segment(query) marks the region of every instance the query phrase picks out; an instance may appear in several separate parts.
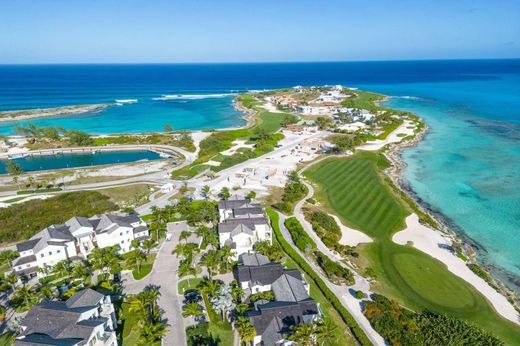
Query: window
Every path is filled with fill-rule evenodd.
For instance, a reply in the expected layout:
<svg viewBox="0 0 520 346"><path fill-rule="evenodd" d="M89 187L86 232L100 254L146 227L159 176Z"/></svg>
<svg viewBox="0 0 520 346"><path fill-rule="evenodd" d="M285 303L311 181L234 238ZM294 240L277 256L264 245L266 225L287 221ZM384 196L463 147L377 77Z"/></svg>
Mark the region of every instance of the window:
<svg viewBox="0 0 520 346"><path fill-rule="evenodd" d="M62 250L57 250L57 253L60 253L61 251Z"/></svg>
<svg viewBox="0 0 520 346"><path fill-rule="evenodd" d="M49 255L52 255L52 251L49 251Z"/></svg>
<svg viewBox="0 0 520 346"><path fill-rule="evenodd" d="M127 229L126 234L129 234L129 230L128 231Z"/></svg>
<svg viewBox="0 0 520 346"><path fill-rule="evenodd" d="M43 252L40 256L43 258L44 256Z"/></svg>
<svg viewBox="0 0 520 346"><path fill-rule="evenodd" d="M124 235L123 234L123 232L120 232L120 236Z"/></svg>

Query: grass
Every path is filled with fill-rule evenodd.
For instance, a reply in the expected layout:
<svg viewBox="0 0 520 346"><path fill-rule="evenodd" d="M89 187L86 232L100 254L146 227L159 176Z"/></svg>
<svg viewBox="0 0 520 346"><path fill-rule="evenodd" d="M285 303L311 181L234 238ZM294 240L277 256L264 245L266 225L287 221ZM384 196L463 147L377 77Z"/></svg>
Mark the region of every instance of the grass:
<svg viewBox="0 0 520 346"><path fill-rule="evenodd" d="M219 345L233 345L234 339L232 327L230 323L222 320L221 316L215 312L206 294L203 294L203 297L209 319L208 329L213 338L217 340Z"/></svg>
<svg viewBox="0 0 520 346"><path fill-rule="evenodd" d="M8 263L6 262L1 264L0 265L0 274L6 273L6 272L11 270L11 269Z"/></svg>
<svg viewBox="0 0 520 346"><path fill-rule="evenodd" d="M14 334L10 332L3 333L5 334L0 335L0 345L5 346L9 346L14 344L15 340L15 336Z"/></svg>
<svg viewBox="0 0 520 346"><path fill-rule="evenodd" d="M324 160L304 173L312 181L317 183L316 196L329 211L339 216L346 225L359 229L373 238L374 242L362 247L362 253L368 258L370 267L375 270L381 285L378 289L381 293L397 300L406 306L417 311L427 309L455 316L475 324L496 335L508 344L520 344L520 328L498 316L483 296L467 283L449 272L444 264L409 246L401 246L391 241L392 235L405 227L404 219L409 213L409 207L392 189L380 170L388 165L381 153L361 152L349 158Z"/></svg>
<svg viewBox="0 0 520 346"><path fill-rule="evenodd" d="M202 278L191 278L188 280L189 279L182 280L178 282L178 293L182 295L186 290L193 289L197 288L198 284L202 281Z"/></svg>
<svg viewBox="0 0 520 346"><path fill-rule="evenodd" d="M109 197L111 201L115 203L120 206L136 205L148 202L148 197L151 193L151 185L147 184L136 184L134 185L130 185L106 189L98 190L97 191Z"/></svg>
<svg viewBox="0 0 520 346"><path fill-rule="evenodd" d="M122 314L121 318L124 322L123 326L123 330L121 336L123 346L133 346L137 344L137 340L139 336L138 331L137 325L138 321L138 314L130 313L129 309L129 305L123 302L122 310Z"/></svg>
<svg viewBox="0 0 520 346"><path fill-rule="evenodd" d="M135 268L132 272L132 274L135 280L140 280L149 274L152 270L153 266L156 256L156 254L150 254L144 263L141 264L141 267L139 273Z"/></svg>

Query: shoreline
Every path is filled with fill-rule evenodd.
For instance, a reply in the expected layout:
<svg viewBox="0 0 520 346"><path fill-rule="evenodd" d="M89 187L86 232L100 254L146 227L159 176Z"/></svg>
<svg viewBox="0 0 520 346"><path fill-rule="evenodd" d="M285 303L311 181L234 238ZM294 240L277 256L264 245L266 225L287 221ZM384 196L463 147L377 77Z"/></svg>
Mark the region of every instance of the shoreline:
<svg viewBox="0 0 520 346"><path fill-rule="evenodd" d="M422 226L433 232L446 237L450 240L455 251L455 245L460 245L462 253L467 257L468 261L464 263L465 267L469 269L466 264L476 264L480 266L475 248L482 247L468 236L451 220L439 212L434 210L426 203L419 198L411 188L404 178L403 172L406 165L401 155L403 151L414 147L420 143L426 135L429 128L422 118L421 120L425 125L422 131L415 135L412 140L387 146L388 150L384 154L393 165L384 171L396 187L412 200L420 211L430 217L437 225L439 229L434 229L429 225L421 223ZM518 313L520 302L517 296L516 292L507 287L502 281L494 276L486 270L491 278L492 282L497 288L495 289L486 282L486 286L506 299ZM488 297L490 291L480 289L474 285L464 277L452 271L453 273L469 283L489 300L492 306L494 301ZM436 258L448 266L448 270L450 269L447 263L440 258ZM407 230L407 229L395 233L394 236L398 234ZM476 278L485 281L472 272ZM424 251L415 246L420 251ZM518 319L514 322L519 323ZM453 256L457 257L455 253Z"/></svg>
<svg viewBox="0 0 520 346"><path fill-rule="evenodd" d="M25 109L19 110L12 110L0 111L0 122L12 122L30 120L35 119L55 117L72 115L102 110L108 107L115 106L115 104L110 103L108 104L77 105L48 108Z"/></svg>

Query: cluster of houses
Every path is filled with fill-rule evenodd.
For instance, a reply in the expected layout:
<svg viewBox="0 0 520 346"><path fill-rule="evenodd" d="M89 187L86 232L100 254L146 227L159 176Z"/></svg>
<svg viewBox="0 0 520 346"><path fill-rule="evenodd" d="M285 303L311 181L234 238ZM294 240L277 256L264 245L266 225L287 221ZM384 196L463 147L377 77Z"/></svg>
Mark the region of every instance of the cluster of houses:
<svg viewBox="0 0 520 346"><path fill-rule="evenodd" d="M55 345L80 346L86 345L91 346L117 346L115 310L109 295L105 295L88 288L76 293L66 301L49 300L32 306L20 324L20 333L16 338L14 346L32 346Z"/></svg>
<svg viewBox="0 0 520 346"><path fill-rule="evenodd" d="M133 240L141 241L149 237L149 231L146 223L134 214L117 215L113 214L101 214L90 218L80 217L73 217L63 224L49 226L36 234L28 240L15 245L20 256L12 262L14 273L32 278L38 275L45 275L45 272L38 269L54 265L63 260L79 260L84 259L96 248L104 248L119 245L121 253L125 253L133 249L132 244Z"/></svg>
<svg viewBox="0 0 520 346"><path fill-rule="evenodd" d="M309 286L300 272L294 269L286 269L279 263L270 261L267 257L254 251L254 246L257 242L264 241L272 242L272 229L264 210L260 205L249 200L235 196L228 200L221 200L218 205L220 221L218 227L220 246L230 245L233 256L238 262L233 271L234 277L244 291L246 298L258 293L271 291L274 297L274 301L257 300L247 314L256 332L252 345L283 345L288 342L287 337L292 331L291 327L306 323L313 323L320 315L318 305L309 295Z"/></svg>

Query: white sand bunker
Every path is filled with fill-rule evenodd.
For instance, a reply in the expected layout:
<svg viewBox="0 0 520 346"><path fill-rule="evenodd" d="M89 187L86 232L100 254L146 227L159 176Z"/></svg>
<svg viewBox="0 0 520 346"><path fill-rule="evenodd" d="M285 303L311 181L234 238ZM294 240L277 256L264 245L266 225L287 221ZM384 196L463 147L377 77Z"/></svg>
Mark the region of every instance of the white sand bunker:
<svg viewBox="0 0 520 346"><path fill-rule="evenodd" d="M341 229L342 235L341 239L339 241L340 244L351 246L356 246L361 243L369 243L373 241L369 236L362 232L348 227L342 224L339 218L335 215L329 214L332 218L333 217Z"/></svg>
<svg viewBox="0 0 520 346"><path fill-rule="evenodd" d="M419 223L419 219L416 214L412 214L406 218L407 228L395 234L392 239L397 244L405 245L412 241L414 247L444 263L452 273L463 279L472 285L488 299L499 314L505 318L514 322L520 325L519 315L513 306L509 303L505 297L497 292L482 279L472 272L461 259L456 256L449 248L451 245L451 240L444 236L439 232L433 230Z"/></svg>

